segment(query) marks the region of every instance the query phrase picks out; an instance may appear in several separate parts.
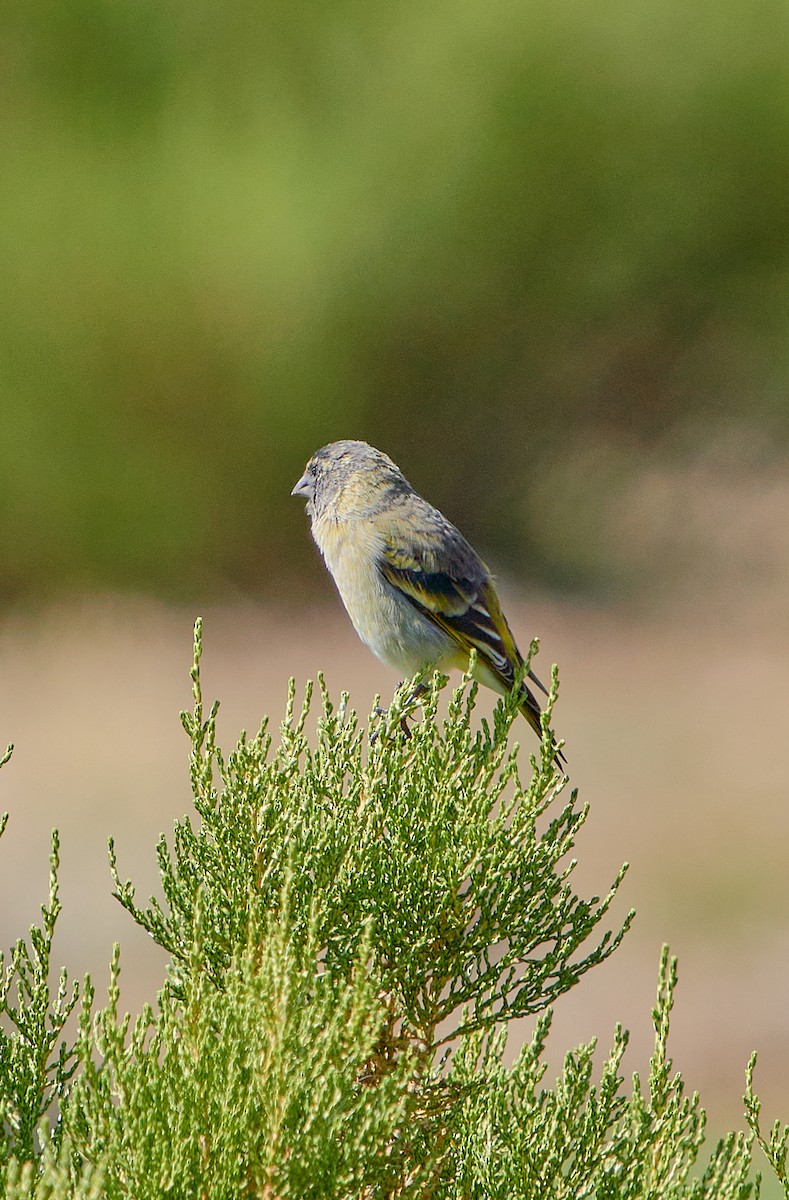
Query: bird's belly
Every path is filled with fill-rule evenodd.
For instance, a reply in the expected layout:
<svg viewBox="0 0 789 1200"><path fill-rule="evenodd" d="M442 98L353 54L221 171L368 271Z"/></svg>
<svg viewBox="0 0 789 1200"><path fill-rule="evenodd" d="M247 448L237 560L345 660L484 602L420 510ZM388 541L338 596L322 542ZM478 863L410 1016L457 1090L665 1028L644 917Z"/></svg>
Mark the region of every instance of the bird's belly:
<svg viewBox="0 0 789 1200"><path fill-rule="evenodd" d="M384 579L376 567L355 561L355 556L346 555L336 564L333 574L343 602L358 635L379 659L405 676L411 676L425 667L454 665L457 647L453 640L426 617L405 597Z"/></svg>

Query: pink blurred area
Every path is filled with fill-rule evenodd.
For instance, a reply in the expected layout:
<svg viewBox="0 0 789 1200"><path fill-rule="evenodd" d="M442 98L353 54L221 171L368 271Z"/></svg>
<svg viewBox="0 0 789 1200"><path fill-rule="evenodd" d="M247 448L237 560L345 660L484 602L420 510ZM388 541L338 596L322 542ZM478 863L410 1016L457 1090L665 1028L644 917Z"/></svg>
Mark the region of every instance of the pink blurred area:
<svg viewBox="0 0 789 1200"><path fill-rule="evenodd" d="M680 984L674 1011L671 1050L690 1090L699 1089L714 1128L740 1127L745 1066L752 1048L761 1054L756 1079L768 1119L789 1109L789 910L786 706L789 648L779 620L752 621L732 607L697 604L651 616L551 602L527 603L505 586L506 609L522 647L537 633L543 643L537 670L545 677L553 660L561 665L561 693L554 724L566 743L572 783L592 809L576 848L575 888L583 895L605 893L624 859L631 865L611 920L621 920L631 904L639 911L634 927L617 954L558 1003L550 1046L550 1070L557 1070L566 1049L597 1035L601 1058L619 1021L632 1031L624 1069L646 1073L652 1038L650 1020L661 944L667 941L679 958ZM0 850L0 945L6 947L36 919L46 895L50 829L61 830L61 913L56 956L75 976L90 971L101 998L113 941L122 945L122 1002L133 1012L155 998L166 959L112 899L105 844L115 837L121 874L134 880L141 902L158 889L154 844L190 807L187 740L177 714L191 705L192 612L144 600L102 597L79 600L30 615L7 616L0 632L0 740L16 742L13 758L0 775L0 808L11 812ZM338 603L284 609L240 604L204 611L203 689L207 701L220 698L219 739L227 749L268 712L276 728L284 709L289 676L300 686L323 670L334 698L345 688L362 714L398 680L360 645ZM481 693L479 711L489 713L495 698ZM524 723L521 744L530 751L532 735Z"/></svg>

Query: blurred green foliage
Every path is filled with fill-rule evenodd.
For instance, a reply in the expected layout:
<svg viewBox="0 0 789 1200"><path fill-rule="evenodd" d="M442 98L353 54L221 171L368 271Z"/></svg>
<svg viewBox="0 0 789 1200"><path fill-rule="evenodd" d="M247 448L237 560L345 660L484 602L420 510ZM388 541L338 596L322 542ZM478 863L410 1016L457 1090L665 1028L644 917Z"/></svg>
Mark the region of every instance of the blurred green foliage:
<svg viewBox="0 0 789 1200"><path fill-rule="evenodd" d="M188 596L236 587L270 595L290 589L311 558L302 512L287 494L312 449L336 436L362 436L388 450L418 486L502 564L559 587L601 586L613 567L599 546L607 498L652 455L686 455L727 427L752 426L774 450L788 441L786 320L789 297L789 22L786 11L760 0L549 2L455 0L293 4L282 0L6 0L0 9L0 419L0 500L4 531L0 596L8 598L76 586L146 587Z"/></svg>

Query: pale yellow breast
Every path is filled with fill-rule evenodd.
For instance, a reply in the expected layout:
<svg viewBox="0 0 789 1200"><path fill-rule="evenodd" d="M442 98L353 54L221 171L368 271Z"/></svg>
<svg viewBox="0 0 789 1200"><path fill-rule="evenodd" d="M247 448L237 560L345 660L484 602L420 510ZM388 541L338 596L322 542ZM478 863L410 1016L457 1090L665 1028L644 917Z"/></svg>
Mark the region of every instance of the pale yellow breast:
<svg viewBox="0 0 789 1200"><path fill-rule="evenodd" d="M446 634L419 612L412 603L382 577L378 565L385 542L371 522L336 522L321 517L313 522L313 534L359 637L380 659L406 676L413 675L424 666L445 664L448 655L455 658L456 648Z"/></svg>

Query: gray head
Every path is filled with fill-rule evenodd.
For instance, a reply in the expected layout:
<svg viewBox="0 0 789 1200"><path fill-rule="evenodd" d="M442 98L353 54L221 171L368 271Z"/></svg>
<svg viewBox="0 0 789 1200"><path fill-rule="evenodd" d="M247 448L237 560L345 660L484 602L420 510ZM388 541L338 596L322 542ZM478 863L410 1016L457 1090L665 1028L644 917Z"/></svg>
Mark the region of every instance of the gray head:
<svg viewBox="0 0 789 1200"><path fill-rule="evenodd" d="M308 512L312 517L319 517L329 512L338 516L371 511L386 493L411 491L410 486L395 463L384 453L362 441L344 440L328 444L315 452L308 462L304 473L290 494L306 497Z"/></svg>

